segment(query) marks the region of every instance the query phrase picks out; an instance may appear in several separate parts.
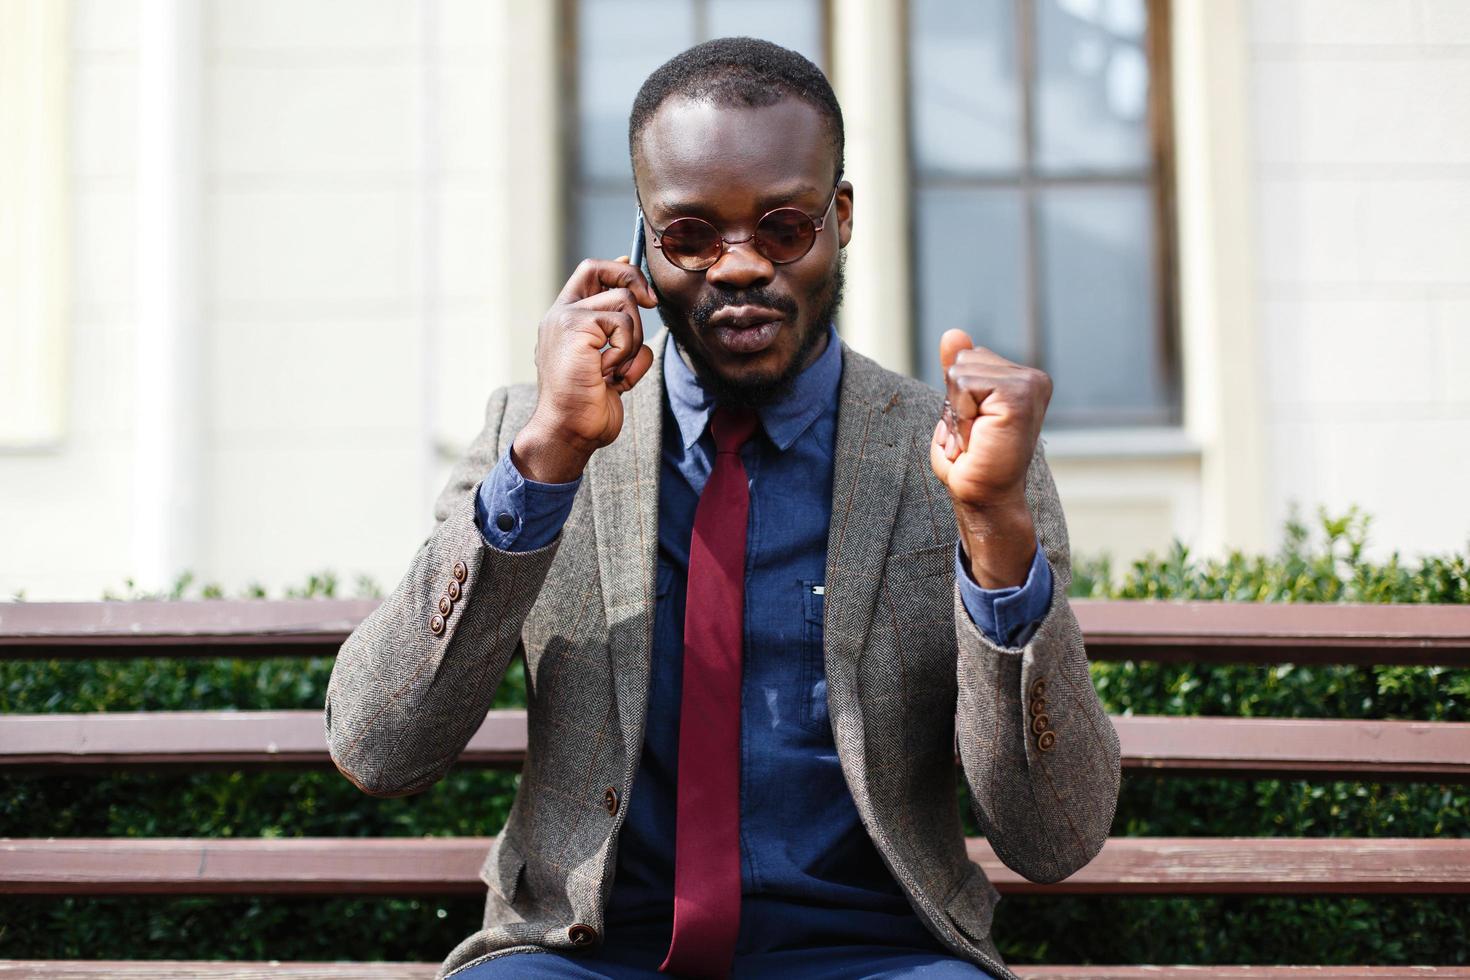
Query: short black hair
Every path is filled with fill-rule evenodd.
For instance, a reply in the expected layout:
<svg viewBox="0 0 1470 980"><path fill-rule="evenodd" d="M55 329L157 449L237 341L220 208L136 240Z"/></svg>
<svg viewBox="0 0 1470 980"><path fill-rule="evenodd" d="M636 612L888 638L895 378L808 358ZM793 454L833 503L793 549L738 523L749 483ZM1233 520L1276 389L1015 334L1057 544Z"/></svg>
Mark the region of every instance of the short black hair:
<svg viewBox="0 0 1470 980"><path fill-rule="evenodd" d="M671 97L710 102L721 107L766 107L788 98L799 98L816 108L826 123L836 163L835 181L843 174L845 141L842 113L831 84L820 68L801 54L766 40L743 36L717 38L689 48L664 63L645 80L634 101L629 120L629 148L635 173L638 165L638 143L640 135L661 105Z"/></svg>

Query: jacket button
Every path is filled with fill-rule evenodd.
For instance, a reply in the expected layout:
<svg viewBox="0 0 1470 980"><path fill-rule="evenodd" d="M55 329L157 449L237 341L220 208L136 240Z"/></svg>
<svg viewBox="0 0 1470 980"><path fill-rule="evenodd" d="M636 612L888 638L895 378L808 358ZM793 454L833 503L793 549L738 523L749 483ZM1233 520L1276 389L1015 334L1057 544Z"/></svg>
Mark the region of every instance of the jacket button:
<svg viewBox="0 0 1470 980"><path fill-rule="evenodd" d="M452 571L453 578L457 581L463 583L467 577L467 565L461 560L455 562Z"/></svg>
<svg viewBox="0 0 1470 980"><path fill-rule="evenodd" d="M1048 729L1049 719L1046 714L1042 713L1036 715L1033 719L1031 725L1033 733L1040 736Z"/></svg>
<svg viewBox="0 0 1470 980"><path fill-rule="evenodd" d="M1046 708L1047 702L1044 697L1039 697L1030 702L1029 711L1033 716L1043 714Z"/></svg>
<svg viewBox="0 0 1470 980"><path fill-rule="evenodd" d="M431 630L435 636L442 636L445 631L446 625L444 617L436 613L430 618L429 625Z"/></svg>
<svg viewBox="0 0 1470 980"><path fill-rule="evenodd" d="M571 943L578 947L585 947L593 945L597 940L597 931L592 927L582 923L577 923L569 927L568 933Z"/></svg>
<svg viewBox="0 0 1470 980"><path fill-rule="evenodd" d="M447 616L451 613L453 606L453 602L446 596L440 596L437 606L439 611L442 615Z"/></svg>
<svg viewBox="0 0 1470 980"><path fill-rule="evenodd" d="M452 602L458 600L461 596L461 588L458 581L451 580L446 587L445 594Z"/></svg>
<svg viewBox="0 0 1470 980"><path fill-rule="evenodd" d="M496 525L499 530L503 532L510 532L515 526L515 519L510 513L500 513L496 519Z"/></svg>
<svg viewBox="0 0 1470 980"><path fill-rule="evenodd" d="M1041 733L1037 740L1037 745L1040 750L1044 752L1051 751L1054 746L1056 739L1055 731L1047 730Z"/></svg>
<svg viewBox="0 0 1470 980"><path fill-rule="evenodd" d="M605 791L603 801L606 811L612 816L616 816L620 803L620 797L615 787L609 786Z"/></svg>
<svg viewBox="0 0 1470 980"><path fill-rule="evenodd" d="M1046 688L1046 682L1044 678L1037 678L1030 687L1030 695L1033 700L1039 698L1044 695Z"/></svg>

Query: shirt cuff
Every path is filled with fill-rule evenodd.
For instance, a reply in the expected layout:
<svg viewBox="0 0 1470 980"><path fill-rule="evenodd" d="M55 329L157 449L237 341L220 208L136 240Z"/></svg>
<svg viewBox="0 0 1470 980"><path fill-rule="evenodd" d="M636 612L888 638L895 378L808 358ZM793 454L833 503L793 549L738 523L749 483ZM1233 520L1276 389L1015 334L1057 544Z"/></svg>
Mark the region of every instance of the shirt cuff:
<svg viewBox="0 0 1470 980"><path fill-rule="evenodd" d="M495 467L480 484L475 503L476 519L483 538L489 546L508 552L529 552L549 545L561 531L571 510L581 478L567 483L542 483L525 479L513 463L508 448Z"/></svg>
<svg viewBox="0 0 1470 980"><path fill-rule="evenodd" d="M1016 648L1025 646L1049 610L1053 584L1051 570L1038 535L1035 555L1023 585L992 589L981 588L972 577L962 546L956 542L956 579L963 604L971 619L984 635L998 646Z"/></svg>

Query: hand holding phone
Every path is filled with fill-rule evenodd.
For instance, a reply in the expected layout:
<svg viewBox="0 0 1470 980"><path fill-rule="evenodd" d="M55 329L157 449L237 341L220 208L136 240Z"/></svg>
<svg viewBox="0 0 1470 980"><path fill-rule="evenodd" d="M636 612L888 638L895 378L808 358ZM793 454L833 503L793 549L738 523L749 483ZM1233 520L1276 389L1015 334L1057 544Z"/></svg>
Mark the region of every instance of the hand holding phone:
<svg viewBox="0 0 1470 980"><path fill-rule="evenodd" d="M658 305L653 290L641 271L624 259L616 261L587 259L578 265L538 328L536 355L538 398L531 419L515 438L511 455L523 475L538 482L567 483L580 476L593 452L617 439L625 416L620 397L645 375L653 361L652 351L644 342L640 309Z"/></svg>

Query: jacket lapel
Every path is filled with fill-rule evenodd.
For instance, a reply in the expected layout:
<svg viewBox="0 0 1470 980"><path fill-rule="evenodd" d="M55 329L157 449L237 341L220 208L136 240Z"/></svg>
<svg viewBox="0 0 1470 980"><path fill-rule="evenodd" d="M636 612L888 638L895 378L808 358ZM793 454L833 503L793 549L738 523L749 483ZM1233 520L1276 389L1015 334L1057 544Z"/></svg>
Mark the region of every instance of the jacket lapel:
<svg viewBox="0 0 1470 980"><path fill-rule="evenodd" d="M662 430L663 376L662 359L668 330L663 330L650 343L655 360L639 384L622 398L626 416L618 439L593 455L587 470L593 504L600 580L610 639L614 696L627 757L635 768L640 757L650 669L656 590L660 453Z"/></svg>
<svg viewBox="0 0 1470 980"><path fill-rule="evenodd" d="M861 807L867 805L863 774L863 731L858 699L857 667L869 629L902 492L907 434L893 407L898 403L894 376L843 343L844 368L840 388L835 451L832 518L828 536L825 610L825 659L833 730L850 786Z"/></svg>

